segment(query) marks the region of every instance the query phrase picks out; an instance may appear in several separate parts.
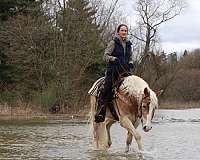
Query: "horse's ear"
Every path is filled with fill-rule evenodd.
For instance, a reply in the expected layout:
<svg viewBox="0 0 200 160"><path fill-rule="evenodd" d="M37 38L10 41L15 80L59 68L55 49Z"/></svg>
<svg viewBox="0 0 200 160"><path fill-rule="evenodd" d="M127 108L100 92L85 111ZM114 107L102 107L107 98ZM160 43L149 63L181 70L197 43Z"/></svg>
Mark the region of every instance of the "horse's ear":
<svg viewBox="0 0 200 160"><path fill-rule="evenodd" d="M150 91L149 93L147 86L144 90L144 93L145 97L149 97L150 95Z"/></svg>
<svg viewBox="0 0 200 160"><path fill-rule="evenodd" d="M159 97L163 92L163 90L158 90L160 91L156 91L156 96Z"/></svg>

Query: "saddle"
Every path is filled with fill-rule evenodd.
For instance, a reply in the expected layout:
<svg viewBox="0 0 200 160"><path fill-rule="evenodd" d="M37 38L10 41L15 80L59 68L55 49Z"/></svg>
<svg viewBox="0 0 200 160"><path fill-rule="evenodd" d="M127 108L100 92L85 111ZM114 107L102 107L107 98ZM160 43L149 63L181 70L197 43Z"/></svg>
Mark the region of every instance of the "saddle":
<svg viewBox="0 0 200 160"><path fill-rule="evenodd" d="M124 79L125 78L120 78L120 79L116 81L113 85L113 87L110 95L109 96L108 101L104 102L106 105L107 106L108 106L113 117L116 121L119 121L119 116L118 118L117 112L114 106L113 101L116 97L116 94L115 93L119 91L119 88L122 83ZM97 91L97 102L99 98L99 96L104 88L105 79L104 78L101 82L101 83L98 84Z"/></svg>

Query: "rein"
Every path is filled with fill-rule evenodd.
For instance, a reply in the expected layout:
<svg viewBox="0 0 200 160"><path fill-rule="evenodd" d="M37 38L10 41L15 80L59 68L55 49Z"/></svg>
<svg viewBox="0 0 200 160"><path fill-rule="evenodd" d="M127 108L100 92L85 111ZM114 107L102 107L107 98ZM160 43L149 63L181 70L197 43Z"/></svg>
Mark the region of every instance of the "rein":
<svg viewBox="0 0 200 160"><path fill-rule="evenodd" d="M120 62L119 63L120 67L122 68L124 72L122 73L125 74L130 75L131 73L132 72L128 72Z"/></svg>
<svg viewBox="0 0 200 160"><path fill-rule="evenodd" d="M125 77L131 75L131 72L128 72L120 62L119 64L123 71L124 72L120 73L118 68L119 67L115 66L115 69L118 75L118 77L115 81L114 79L113 72L112 75L112 84L114 85L112 85L114 89L116 86L120 87L118 85L121 80Z"/></svg>

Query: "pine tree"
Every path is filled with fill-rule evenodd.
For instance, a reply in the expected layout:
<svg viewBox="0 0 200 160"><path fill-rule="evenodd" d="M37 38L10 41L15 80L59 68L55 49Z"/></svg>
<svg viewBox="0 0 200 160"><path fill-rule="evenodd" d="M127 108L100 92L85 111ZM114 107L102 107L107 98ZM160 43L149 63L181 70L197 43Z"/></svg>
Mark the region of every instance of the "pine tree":
<svg viewBox="0 0 200 160"><path fill-rule="evenodd" d="M9 19L7 18L14 16L18 14L27 14L32 6L36 4L36 0L1 0L0 3L0 21L5 21Z"/></svg>
<svg viewBox="0 0 200 160"><path fill-rule="evenodd" d="M188 55L188 51L186 49L183 54L183 57L186 57Z"/></svg>
<svg viewBox="0 0 200 160"><path fill-rule="evenodd" d="M0 46L0 92L4 91L6 88L7 84L8 84L12 83L12 79L9 73L11 70L12 72L12 68L11 66L7 64L7 58L8 60L7 54L6 56L3 52L3 50Z"/></svg>
<svg viewBox="0 0 200 160"><path fill-rule="evenodd" d="M49 39L51 35L50 27L48 23L48 19L43 15L43 11L41 9L40 2L35 0L20 0L16 1L8 0L5 1L1 1L0 5L4 7L0 9L0 17L4 22L2 26L0 26L0 78L1 90L4 90L10 83L14 83L12 88L18 90L21 92L29 90L34 89L42 88L42 85L45 84L43 76L48 78L44 72L41 73L41 69L47 71L46 66L48 66L47 62L49 57L47 50L49 51L51 48L49 43L51 43ZM37 77L42 77L39 81ZM6 7L8 10L6 13ZM40 85L40 81L43 81Z"/></svg>
<svg viewBox="0 0 200 160"><path fill-rule="evenodd" d="M64 81L66 89L66 93L68 93L68 98L69 96L71 101L73 101L73 98L78 97L86 93L83 88L87 86L88 83L92 83L88 79L96 79L95 73L99 72L98 67L97 70L93 70L90 78L88 77L87 73L88 69L92 70L91 66L99 66L102 62L102 56L103 48L101 44L100 37L101 31L96 23L94 18L96 13L95 9L91 8L88 0L68 0L66 4L66 8L65 8L60 12L59 19L60 20L58 24L62 31L63 37L63 54L61 62L63 68L60 70L65 70L63 73L66 75ZM76 99L77 103L80 101ZM76 91L79 90L79 92Z"/></svg>
<svg viewBox="0 0 200 160"><path fill-rule="evenodd" d="M99 26L95 24L95 20L94 19L96 11L90 7L89 6L89 1L87 0L69 0L67 4L66 15L67 18L65 26L68 29L65 33L66 40L68 43L70 47L71 52L72 53L68 52L69 56L69 60L71 59L74 66L74 61L78 62L76 64L81 66L81 67L85 66L86 68L88 67L84 64L90 64L99 61L99 58L103 55L99 54L99 49L103 49L100 45L100 33Z"/></svg>
<svg viewBox="0 0 200 160"><path fill-rule="evenodd" d="M8 50L5 48L9 48L10 43L9 41L5 42L4 39L6 38L1 34L1 30L3 33L8 24L7 23L9 19L20 14L20 15L24 15L27 16L29 12L29 14L33 13L32 10L33 8L34 10L34 6L39 5L39 2L36 2L36 0L1 0L0 3L0 40L1 38L0 45L0 90L5 90L7 85L13 83L13 78L11 74L11 73L15 71L12 69L16 68L8 63L9 59L8 54ZM7 39L9 39L8 36Z"/></svg>

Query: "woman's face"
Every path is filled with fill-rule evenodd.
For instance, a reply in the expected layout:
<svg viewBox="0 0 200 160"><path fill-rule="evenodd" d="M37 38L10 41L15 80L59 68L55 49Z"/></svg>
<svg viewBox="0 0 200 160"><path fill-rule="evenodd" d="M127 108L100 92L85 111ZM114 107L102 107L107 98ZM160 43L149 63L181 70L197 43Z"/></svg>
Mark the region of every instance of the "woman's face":
<svg viewBox="0 0 200 160"><path fill-rule="evenodd" d="M118 34L122 39L122 40L126 39L128 34L128 30L126 26L121 26L119 31Z"/></svg>

